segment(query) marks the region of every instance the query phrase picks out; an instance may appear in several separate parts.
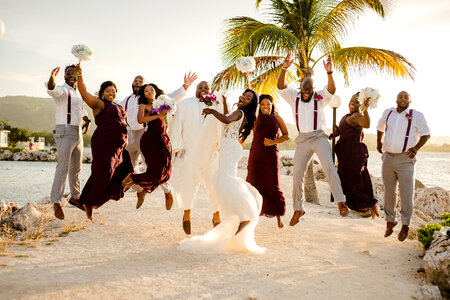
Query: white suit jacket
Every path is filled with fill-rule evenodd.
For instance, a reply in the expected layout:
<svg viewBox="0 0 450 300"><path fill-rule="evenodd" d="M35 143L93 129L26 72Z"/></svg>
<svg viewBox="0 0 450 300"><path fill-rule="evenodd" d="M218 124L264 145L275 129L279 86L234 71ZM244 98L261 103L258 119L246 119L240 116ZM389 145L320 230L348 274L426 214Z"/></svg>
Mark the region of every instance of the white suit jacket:
<svg viewBox="0 0 450 300"><path fill-rule="evenodd" d="M213 115L208 115L205 119L202 114L203 108L211 108L223 113L223 108L222 97L217 97L220 98L218 105L208 106L200 101L196 97L192 97L181 100L177 103L177 110L169 128L169 132L173 153L184 149L187 151L194 149L219 148L219 142L222 129L222 123L216 119Z"/></svg>

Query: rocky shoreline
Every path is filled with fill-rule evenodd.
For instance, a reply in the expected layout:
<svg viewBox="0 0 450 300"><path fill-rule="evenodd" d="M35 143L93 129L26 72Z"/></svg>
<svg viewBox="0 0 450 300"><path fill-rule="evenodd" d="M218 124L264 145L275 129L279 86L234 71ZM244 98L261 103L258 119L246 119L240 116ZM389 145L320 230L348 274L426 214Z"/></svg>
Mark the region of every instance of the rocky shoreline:
<svg viewBox="0 0 450 300"><path fill-rule="evenodd" d="M49 150L45 151L35 150L21 150L23 151L13 153L10 149L0 149L0 161L42 161L57 162L57 151L53 151ZM83 157L82 159L83 163L92 163L92 154L89 152L83 152Z"/></svg>

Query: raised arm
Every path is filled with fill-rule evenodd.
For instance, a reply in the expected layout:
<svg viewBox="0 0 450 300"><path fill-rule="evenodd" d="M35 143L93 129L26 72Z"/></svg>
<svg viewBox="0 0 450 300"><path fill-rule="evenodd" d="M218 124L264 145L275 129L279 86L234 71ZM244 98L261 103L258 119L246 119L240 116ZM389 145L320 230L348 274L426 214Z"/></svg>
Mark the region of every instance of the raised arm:
<svg viewBox="0 0 450 300"><path fill-rule="evenodd" d="M191 72L187 73L189 74L185 74L184 78L184 82L183 87L185 90L186 92L189 87L198 77L198 76L195 72L191 74Z"/></svg>
<svg viewBox="0 0 450 300"><path fill-rule="evenodd" d="M228 109L227 100L226 96L222 95L223 103L223 111L226 116L229 112Z"/></svg>
<svg viewBox="0 0 450 300"><path fill-rule="evenodd" d="M287 56L283 62L282 67L282 69L278 79L277 86L278 89L281 90L285 88L286 88L286 84L285 79L287 69L291 66L294 60L295 59L291 59L291 52L288 52Z"/></svg>
<svg viewBox="0 0 450 300"><path fill-rule="evenodd" d="M323 63L324 67L327 72L328 78L328 92L333 95L335 94L336 88L334 80L332 75L333 71L332 64L331 55L329 54L326 63L324 60Z"/></svg>
<svg viewBox="0 0 450 300"><path fill-rule="evenodd" d="M369 128L370 126L370 117L368 113L368 99L367 99L364 104L364 108L362 114L358 112L351 115L346 121L349 124L354 127L359 126L363 128Z"/></svg>
<svg viewBox="0 0 450 300"><path fill-rule="evenodd" d="M202 114L205 115L205 119L207 115L211 114L223 123L228 124L238 120L242 117L242 112L238 110L234 111L233 113L229 115L225 115L213 109L205 108Z"/></svg>
<svg viewBox="0 0 450 300"><path fill-rule="evenodd" d="M76 66L77 78L77 83L79 92L83 99L89 107L93 110L94 116L98 115L104 108L104 103L98 98L88 92L84 83L81 66L79 64Z"/></svg>
<svg viewBox="0 0 450 300"><path fill-rule="evenodd" d="M267 146L272 146L276 144L282 143L288 140L289 140L289 133L286 125L283 119L278 115L276 115L276 116L282 136L274 140L266 138L264 140L264 145Z"/></svg>
<svg viewBox="0 0 450 300"><path fill-rule="evenodd" d="M139 108L137 117L138 123L142 124L150 122L160 118L165 116L167 112L167 110L165 109L163 109L160 114L149 116L145 116L145 114L146 104L139 104Z"/></svg>
<svg viewBox="0 0 450 300"><path fill-rule="evenodd" d="M52 70L47 86L47 87L49 90L53 90L55 86L55 78L57 75L60 69L60 67L56 67L56 68Z"/></svg>

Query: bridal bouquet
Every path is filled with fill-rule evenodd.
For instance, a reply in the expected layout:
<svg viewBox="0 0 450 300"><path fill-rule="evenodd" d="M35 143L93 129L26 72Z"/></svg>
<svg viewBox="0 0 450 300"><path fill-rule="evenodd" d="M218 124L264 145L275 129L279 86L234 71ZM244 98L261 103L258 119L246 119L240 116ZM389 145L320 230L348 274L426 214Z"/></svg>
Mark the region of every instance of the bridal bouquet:
<svg viewBox="0 0 450 300"><path fill-rule="evenodd" d="M156 113L161 113L161 111L165 109L169 112L174 113L176 108L175 107L175 101L166 95L162 94L153 102L151 112Z"/></svg>
<svg viewBox="0 0 450 300"><path fill-rule="evenodd" d="M243 73L250 72L254 71L256 64L255 59L252 57L242 57L236 60L236 68Z"/></svg>
<svg viewBox="0 0 450 300"><path fill-rule="evenodd" d="M361 110L364 110L365 106L364 101L369 100L368 104L368 108L372 109L376 107L379 99L380 99L381 95L380 95L378 90L373 88L367 87L366 87L359 92L359 96L358 98L359 102L361 105Z"/></svg>
<svg viewBox="0 0 450 300"><path fill-rule="evenodd" d="M73 46L71 50L72 54L77 58L78 58L79 62L89 60L93 54L93 53L92 49L88 46L84 44L78 44Z"/></svg>
<svg viewBox="0 0 450 300"><path fill-rule="evenodd" d="M208 106L210 106L214 105L218 103L217 96L211 93L207 93L207 94L202 95L199 100L199 101L204 103Z"/></svg>

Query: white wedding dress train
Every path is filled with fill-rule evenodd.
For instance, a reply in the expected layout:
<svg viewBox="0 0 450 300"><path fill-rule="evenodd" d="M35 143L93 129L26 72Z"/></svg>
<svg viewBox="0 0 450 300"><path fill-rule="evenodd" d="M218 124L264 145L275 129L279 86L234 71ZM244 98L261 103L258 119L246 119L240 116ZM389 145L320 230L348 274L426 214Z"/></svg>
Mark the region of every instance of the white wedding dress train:
<svg viewBox="0 0 450 300"><path fill-rule="evenodd" d="M257 190L243 179L237 176L237 167L239 160L242 155L242 148L238 141L240 127L244 118L242 113L241 119L226 125L220 141L219 169L215 173L213 177L214 189L215 196L219 204L219 210L223 221L217 226L202 236L196 236L182 241L178 249L189 252L199 253L212 252L237 252L264 253L266 249L257 245L255 241L254 231L259 219L259 215L262 207L262 198ZM239 224L244 221L251 221L241 232L236 235Z"/></svg>

